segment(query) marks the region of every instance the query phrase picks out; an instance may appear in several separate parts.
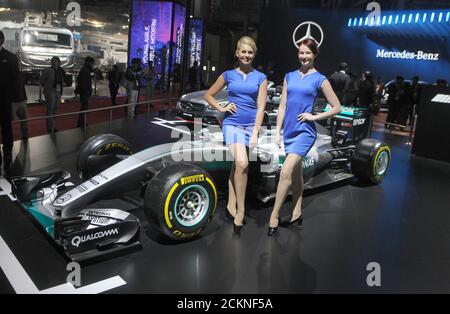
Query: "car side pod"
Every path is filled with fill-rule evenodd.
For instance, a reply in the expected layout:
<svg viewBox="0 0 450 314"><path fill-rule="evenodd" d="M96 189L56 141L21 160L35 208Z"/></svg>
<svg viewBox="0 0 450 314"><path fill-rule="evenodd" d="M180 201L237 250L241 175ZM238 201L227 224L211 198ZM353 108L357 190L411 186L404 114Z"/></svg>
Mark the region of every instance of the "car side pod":
<svg viewBox="0 0 450 314"><path fill-rule="evenodd" d="M356 145L353 157L351 163L351 168L354 175L359 179L374 184L378 184L382 182L388 171L391 159L391 152L388 145L378 140L372 139L363 139Z"/></svg>

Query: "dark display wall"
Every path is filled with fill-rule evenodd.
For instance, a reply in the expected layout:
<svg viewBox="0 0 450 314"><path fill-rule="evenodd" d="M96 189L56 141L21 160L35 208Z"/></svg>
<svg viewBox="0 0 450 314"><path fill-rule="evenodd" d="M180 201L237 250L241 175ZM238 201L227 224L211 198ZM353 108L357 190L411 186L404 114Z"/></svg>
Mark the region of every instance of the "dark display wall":
<svg viewBox="0 0 450 314"><path fill-rule="evenodd" d="M423 86L421 93L421 98L418 110L418 117L416 131L412 149L412 152L418 156L450 162L450 87L428 86Z"/></svg>
<svg viewBox="0 0 450 314"><path fill-rule="evenodd" d="M432 83L441 78L449 80L450 76L450 24L447 11L417 11L405 12L401 11L383 12L380 20L371 25L364 20L368 13L360 11L325 11L306 9L280 9L272 8L263 10L258 39L258 64L265 66L271 61L275 63L275 80L281 83L285 73L298 68L297 50L293 42L293 33L295 28L303 22L311 21L316 23L323 29L323 42L320 48L321 52L317 62L318 70L328 76L335 70L340 62L345 61L349 64L349 70L358 73L371 69L375 76L381 76L384 81L388 81L402 74L406 79L418 74L422 80ZM316 40L320 40L320 31L312 24L310 33ZM307 25L299 28L296 38L297 41L307 33Z"/></svg>

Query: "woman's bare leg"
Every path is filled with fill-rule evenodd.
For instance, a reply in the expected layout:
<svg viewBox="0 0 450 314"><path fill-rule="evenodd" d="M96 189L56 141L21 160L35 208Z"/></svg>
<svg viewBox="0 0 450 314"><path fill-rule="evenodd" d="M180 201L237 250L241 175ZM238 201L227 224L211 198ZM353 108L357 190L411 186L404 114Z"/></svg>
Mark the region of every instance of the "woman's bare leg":
<svg viewBox="0 0 450 314"><path fill-rule="evenodd" d="M230 145L230 150L233 156L234 160L234 188L236 200L237 207L236 214L234 222L237 225L242 225L244 217L245 211L245 199L246 189L248 177L247 175L248 171L248 160L246 148L243 144L238 143Z"/></svg>
<svg viewBox="0 0 450 314"><path fill-rule="evenodd" d="M276 198L273 210L271 214L269 226L273 228L278 227L279 217L279 213L282 207L290 189L292 185L294 172L297 164L301 164L301 157L295 154L289 154L286 159L283 165L280 175L280 179L277 187Z"/></svg>
<svg viewBox="0 0 450 314"><path fill-rule="evenodd" d="M235 167L235 163L233 162L228 182L228 186L229 190L228 197L227 209L229 212L233 217L236 215L237 209L237 205L236 194L234 184Z"/></svg>
<svg viewBox="0 0 450 314"><path fill-rule="evenodd" d="M293 209L291 222L301 216L301 212L302 198L304 186L304 184L302 162L299 162L294 169L292 186L293 198L293 204L294 206Z"/></svg>

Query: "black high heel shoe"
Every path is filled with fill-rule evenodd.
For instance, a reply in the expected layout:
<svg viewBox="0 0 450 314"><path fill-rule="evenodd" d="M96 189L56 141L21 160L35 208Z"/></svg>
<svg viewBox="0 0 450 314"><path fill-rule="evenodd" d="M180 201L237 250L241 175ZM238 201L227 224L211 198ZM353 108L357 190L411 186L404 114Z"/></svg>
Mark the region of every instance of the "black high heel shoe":
<svg viewBox="0 0 450 314"><path fill-rule="evenodd" d="M278 225L275 227L270 227L270 222L269 224L268 231L267 235L270 237L274 237L278 235Z"/></svg>
<svg viewBox="0 0 450 314"><path fill-rule="evenodd" d="M269 237L274 237L278 235L278 226L273 228L271 227L268 228L268 233L267 233Z"/></svg>
<svg viewBox="0 0 450 314"><path fill-rule="evenodd" d="M303 216L302 213L299 217L294 220L292 220L292 214L288 220L282 222L281 225L281 226L285 227L294 226L302 226L303 220Z"/></svg>
<svg viewBox="0 0 450 314"><path fill-rule="evenodd" d="M236 225L233 220L233 225L234 235L236 236L240 236L243 225Z"/></svg>

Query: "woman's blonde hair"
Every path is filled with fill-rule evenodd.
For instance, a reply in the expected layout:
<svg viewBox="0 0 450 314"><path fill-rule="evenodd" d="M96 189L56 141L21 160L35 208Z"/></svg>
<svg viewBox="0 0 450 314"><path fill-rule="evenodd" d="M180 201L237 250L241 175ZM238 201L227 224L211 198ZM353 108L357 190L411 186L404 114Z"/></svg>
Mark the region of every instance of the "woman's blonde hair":
<svg viewBox="0 0 450 314"><path fill-rule="evenodd" d="M237 43L237 50L239 50L240 46L243 44L245 44L249 46L253 49L254 54L256 54L257 50L257 47L255 42L254 39L248 36L242 36Z"/></svg>

